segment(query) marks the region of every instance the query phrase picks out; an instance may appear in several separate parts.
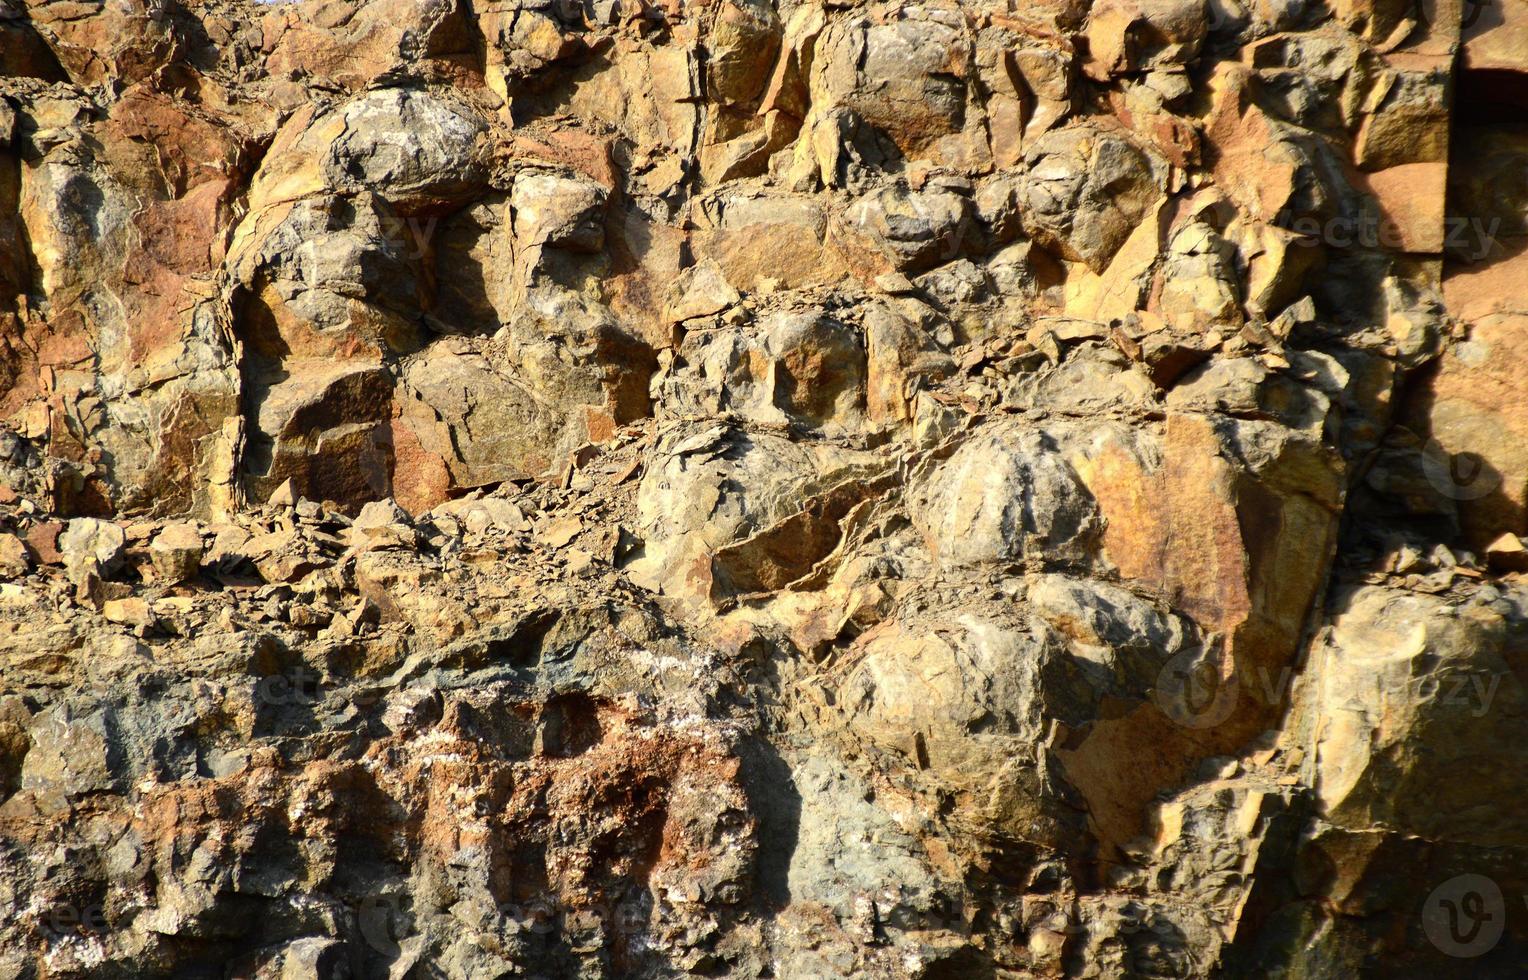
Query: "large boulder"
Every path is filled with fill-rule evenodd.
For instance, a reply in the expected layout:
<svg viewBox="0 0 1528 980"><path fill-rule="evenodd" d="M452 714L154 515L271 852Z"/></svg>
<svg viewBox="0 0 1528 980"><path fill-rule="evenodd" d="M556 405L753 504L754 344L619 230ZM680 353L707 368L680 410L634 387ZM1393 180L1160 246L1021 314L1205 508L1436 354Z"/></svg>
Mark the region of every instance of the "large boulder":
<svg viewBox="0 0 1528 980"><path fill-rule="evenodd" d="M377 362L314 360L292 368L281 380L268 384L252 383L250 396L259 407L249 422L243 459L245 489L251 500L260 503L290 480L295 496L353 504L387 496L391 477L390 413L393 385L391 375Z"/></svg>
<svg viewBox="0 0 1528 980"><path fill-rule="evenodd" d="M1021 196L1026 231L1067 259L1081 262L1100 273L1136 227L1162 197L1165 189L1165 165L1154 154L1136 145L1127 135L1081 123L1044 134L1024 151L1028 168Z"/></svg>
<svg viewBox="0 0 1528 980"><path fill-rule="evenodd" d="M374 88L326 112L309 106L295 114L280 130L250 188L250 210L256 213L268 207L322 193L374 192L402 214L413 214L460 205L482 190L487 181L488 121L466 101L451 94L411 88Z"/></svg>
<svg viewBox="0 0 1528 980"><path fill-rule="evenodd" d="M1347 587L1338 598L1329 638L1317 647L1306 679L1304 731L1314 763L1316 793L1326 820L1355 832L1382 830L1440 840L1487 845L1528 846L1528 832L1490 804L1528 790L1522 769L1509 761L1512 747L1528 732L1528 693L1512 663L1528 622L1524 617L1526 595L1516 588L1498 597L1480 593L1465 603L1379 586Z"/></svg>
<svg viewBox="0 0 1528 980"><path fill-rule="evenodd" d="M1050 560L1084 560L1092 549L1101 529L1098 507L1054 440L1043 431L1028 431L1012 426L997 426L974 434L912 491L912 518L942 561L958 565L992 561L1017 562L1028 556L1044 556Z"/></svg>
<svg viewBox="0 0 1528 980"><path fill-rule="evenodd" d="M911 193L901 188L888 188L865 198L847 215L846 224L854 231L869 238L888 259L892 268L909 271L920 271L949 261L959 256L972 225L970 199L948 188L931 187Z"/></svg>
<svg viewBox="0 0 1528 980"><path fill-rule="evenodd" d="M966 98L963 76L970 70L971 42L959 20L931 11L922 17L909 10L905 15L882 23L851 22L841 31L830 30L819 44L819 58L814 64L814 88L830 99L841 102L866 121L889 134L904 152L915 151L941 136L958 131L963 126Z"/></svg>
<svg viewBox="0 0 1528 980"><path fill-rule="evenodd" d="M884 462L870 452L841 452L824 445L803 445L766 430L758 431L724 425L679 424L662 433L650 452L637 496L638 525L645 538L645 554L633 569L638 581L656 590L683 595L712 595L714 571L711 558L724 548L771 529L807 511L815 500L842 485L876 478L884 469ZM801 572L810 571L810 558Z"/></svg>

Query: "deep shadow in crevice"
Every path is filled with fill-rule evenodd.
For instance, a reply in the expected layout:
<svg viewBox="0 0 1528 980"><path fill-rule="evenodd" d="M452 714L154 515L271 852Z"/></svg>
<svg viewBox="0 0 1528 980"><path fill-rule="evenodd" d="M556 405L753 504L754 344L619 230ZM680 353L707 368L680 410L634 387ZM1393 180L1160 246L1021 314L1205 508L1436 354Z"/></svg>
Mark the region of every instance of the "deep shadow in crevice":
<svg viewBox="0 0 1528 980"><path fill-rule="evenodd" d="M751 810L758 818L758 852L756 872L759 900L768 913L778 912L790 904L789 868L798 843L802 804L801 795L795 786L791 769L773 746L763 739L757 738L744 741L737 750L741 763L740 780Z"/></svg>
<svg viewBox="0 0 1528 980"><path fill-rule="evenodd" d="M1528 73L1494 69L1463 70L1457 75L1452 121L1455 128L1468 126L1528 124Z"/></svg>

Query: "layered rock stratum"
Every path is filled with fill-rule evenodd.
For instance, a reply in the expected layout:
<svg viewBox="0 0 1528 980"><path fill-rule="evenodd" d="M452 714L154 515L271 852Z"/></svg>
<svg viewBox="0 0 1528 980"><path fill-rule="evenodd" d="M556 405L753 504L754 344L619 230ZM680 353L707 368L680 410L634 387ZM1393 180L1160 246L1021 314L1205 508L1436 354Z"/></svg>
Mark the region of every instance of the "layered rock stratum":
<svg viewBox="0 0 1528 980"><path fill-rule="evenodd" d="M0 976L28 978L1105 978L1522 976L1528 955L1528 37L1525 0L666 0L0 0Z"/></svg>

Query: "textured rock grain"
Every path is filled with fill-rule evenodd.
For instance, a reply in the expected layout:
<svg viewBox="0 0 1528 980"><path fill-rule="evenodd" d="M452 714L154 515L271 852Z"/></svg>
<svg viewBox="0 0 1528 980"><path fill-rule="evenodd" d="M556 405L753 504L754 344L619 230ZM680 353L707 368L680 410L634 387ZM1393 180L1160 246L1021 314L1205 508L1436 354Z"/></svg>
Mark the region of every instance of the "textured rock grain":
<svg viewBox="0 0 1528 980"><path fill-rule="evenodd" d="M1520 977L1528 957L1528 578L1528 184L1528 5L1384 0L929 0L0 0L0 976L30 978L898 977Z"/></svg>

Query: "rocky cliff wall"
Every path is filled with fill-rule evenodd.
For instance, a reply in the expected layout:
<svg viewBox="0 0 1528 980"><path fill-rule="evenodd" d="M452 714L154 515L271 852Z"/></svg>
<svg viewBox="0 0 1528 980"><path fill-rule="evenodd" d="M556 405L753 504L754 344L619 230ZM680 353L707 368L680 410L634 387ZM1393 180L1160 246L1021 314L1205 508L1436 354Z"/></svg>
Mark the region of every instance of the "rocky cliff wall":
<svg viewBox="0 0 1528 980"><path fill-rule="evenodd" d="M1520 0L933 0L927 3L768 0L0 0L0 975L34 978L1521 976L1528 954L1528 543L1528 6Z"/></svg>

